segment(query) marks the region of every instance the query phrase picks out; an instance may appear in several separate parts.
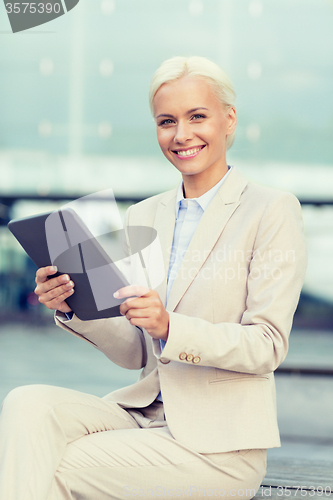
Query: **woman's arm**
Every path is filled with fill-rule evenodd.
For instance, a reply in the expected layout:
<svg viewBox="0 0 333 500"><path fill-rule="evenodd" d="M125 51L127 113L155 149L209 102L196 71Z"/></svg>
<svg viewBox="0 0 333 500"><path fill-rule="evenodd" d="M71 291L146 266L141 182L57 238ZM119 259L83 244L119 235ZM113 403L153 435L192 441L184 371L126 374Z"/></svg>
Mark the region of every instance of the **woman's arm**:
<svg viewBox="0 0 333 500"><path fill-rule="evenodd" d="M71 321L66 317L66 313L72 313L70 308L65 301L68 296L72 295L75 285L70 279L69 275L62 275L54 278L48 279L48 277L58 271L50 266L38 269L36 276L36 285L35 292L40 302L50 309L55 311L55 321L57 325L71 333L91 343L98 349L105 353L107 357L122 367L133 369L139 369L145 366L147 357L146 346L142 330L133 326L123 317L112 318L103 320L87 321L81 321L77 316L73 315Z"/></svg>
<svg viewBox="0 0 333 500"><path fill-rule="evenodd" d="M90 343L99 350L103 352L108 358L116 364L124 368L133 369L140 369L146 365L147 359L147 350L144 335L141 329L135 327L130 324L125 317L118 317L87 321L82 321L74 315L69 322L64 314L56 312L55 317L55 321L58 326Z"/></svg>

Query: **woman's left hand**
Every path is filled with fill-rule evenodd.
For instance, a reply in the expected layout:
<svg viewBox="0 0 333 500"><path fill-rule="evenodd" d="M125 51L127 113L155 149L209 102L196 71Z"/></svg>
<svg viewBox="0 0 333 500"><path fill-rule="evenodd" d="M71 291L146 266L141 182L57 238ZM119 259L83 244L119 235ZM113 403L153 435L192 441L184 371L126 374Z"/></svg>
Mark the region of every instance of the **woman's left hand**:
<svg viewBox="0 0 333 500"><path fill-rule="evenodd" d="M158 294L155 290L151 290L145 287L137 285L129 285L118 290L114 295L115 297L120 299L128 297L129 298L120 305L120 311L129 321L132 325L144 328L151 337L158 339L167 340L169 328L169 315L162 303Z"/></svg>

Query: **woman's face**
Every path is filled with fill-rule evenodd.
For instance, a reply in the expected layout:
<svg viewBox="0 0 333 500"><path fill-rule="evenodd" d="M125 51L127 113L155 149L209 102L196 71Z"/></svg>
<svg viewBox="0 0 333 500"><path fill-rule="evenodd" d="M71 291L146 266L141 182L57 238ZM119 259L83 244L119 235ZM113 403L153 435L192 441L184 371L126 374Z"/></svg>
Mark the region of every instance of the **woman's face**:
<svg viewBox="0 0 333 500"><path fill-rule="evenodd" d="M208 83L202 78L190 76L184 76L178 80L162 85L156 93L153 101L154 115L156 121L158 142L164 155L182 174L184 183L189 175L201 184L209 184L208 189L218 182L227 171L226 154L226 144L227 136L232 134L236 126L236 113L233 107L227 108L220 103L214 95Z"/></svg>

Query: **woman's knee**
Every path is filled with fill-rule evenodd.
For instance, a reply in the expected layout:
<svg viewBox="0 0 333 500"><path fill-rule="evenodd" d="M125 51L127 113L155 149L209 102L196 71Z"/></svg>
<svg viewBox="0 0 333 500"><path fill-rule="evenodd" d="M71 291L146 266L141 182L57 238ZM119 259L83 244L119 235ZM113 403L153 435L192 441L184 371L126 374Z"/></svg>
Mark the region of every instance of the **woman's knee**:
<svg viewBox="0 0 333 500"><path fill-rule="evenodd" d="M58 391L60 389L53 386L43 385L34 385L20 386L10 391L3 402L3 411L11 409L24 412L25 408L29 408L29 412L33 408L35 408L37 412L40 406L52 405L52 401L59 398ZM57 397L55 393L55 392L57 392Z"/></svg>
<svg viewBox="0 0 333 500"><path fill-rule="evenodd" d="M6 397L3 402L3 407L14 406L20 406L25 405L25 401L31 401L34 393L34 399L36 399L36 393L40 392L36 388L40 386L28 385L26 386L20 386L10 391Z"/></svg>

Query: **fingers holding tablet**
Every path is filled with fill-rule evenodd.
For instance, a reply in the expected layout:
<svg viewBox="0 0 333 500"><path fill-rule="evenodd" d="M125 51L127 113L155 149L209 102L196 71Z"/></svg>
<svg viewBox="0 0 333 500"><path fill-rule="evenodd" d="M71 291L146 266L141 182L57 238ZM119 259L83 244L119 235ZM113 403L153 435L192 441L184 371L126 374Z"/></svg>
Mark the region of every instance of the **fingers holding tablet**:
<svg viewBox="0 0 333 500"><path fill-rule="evenodd" d="M49 277L57 273L57 268L53 266L46 266L48 267L39 268L37 271L35 280L37 285L34 291L38 298L39 302L43 304L48 308L52 310L58 310L62 312L69 312L72 310L65 301L70 296L74 293L74 283L67 274L54 277L53 279Z"/></svg>

